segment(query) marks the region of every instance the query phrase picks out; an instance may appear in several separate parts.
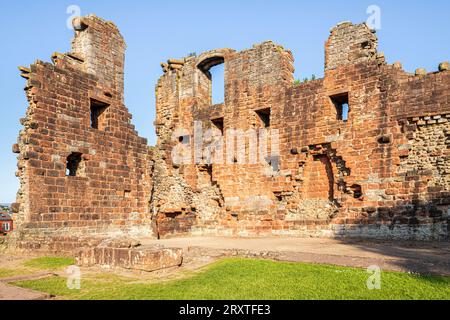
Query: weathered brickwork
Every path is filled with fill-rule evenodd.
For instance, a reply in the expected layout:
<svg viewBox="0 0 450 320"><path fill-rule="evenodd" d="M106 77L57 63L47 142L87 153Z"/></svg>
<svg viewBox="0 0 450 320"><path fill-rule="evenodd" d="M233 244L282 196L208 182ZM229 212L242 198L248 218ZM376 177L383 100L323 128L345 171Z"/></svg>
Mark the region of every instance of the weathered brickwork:
<svg viewBox="0 0 450 320"><path fill-rule="evenodd" d="M140 138L130 123L131 117L123 102L123 77L125 42L115 26L94 16L87 16L77 25L71 53L65 54L54 53L51 63L37 61L29 68L21 68L22 76L27 79L26 92L29 104L26 115L20 122L24 125L13 151L19 154L17 175L22 183L14 209L18 228L15 237L20 244L22 240L28 242L32 238L43 245L47 236L95 235L105 233L121 233L126 231L151 235L148 202L150 198L151 184L149 165L149 152L146 139Z"/></svg>
<svg viewBox="0 0 450 320"><path fill-rule="evenodd" d="M293 57L290 51L269 41L240 52L230 49L215 50L181 59L171 59L161 65L164 73L156 85L156 121L157 145L149 149L145 139L139 137L130 122L131 117L123 103L123 68L125 44L116 27L94 16L88 16L75 21L76 33L71 54L54 54L53 64L38 61L29 68L22 68L22 75L28 79L26 90L30 104L18 142L12 149L19 154L18 173L21 185L15 207L19 242L45 243L46 236L92 236L120 234L161 237L188 235L266 236L338 236L426 240L448 239L450 194L449 127L450 116L448 63L441 64L439 72L410 74L402 70L401 64L389 65L377 50L377 36L364 24L341 23L333 29L325 47L325 78L302 83L293 82ZM210 68L219 64L225 65L225 102L212 106L212 82Z"/></svg>
<svg viewBox="0 0 450 320"><path fill-rule="evenodd" d="M164 174L154 181L156 193L152 206L155 220L160 221L159 236L171 236L188 233L250 236L281 235L346 236L415 239L443 239L448 237L449 199L449 144L447 115L449 111L449 79L448 64L441 64L440 72L412 75L403 71L400 64L387 65L382 54L377 52L377 37L367 26L343 23L333 28L326 44L325 78L294 85L291 53L269 41L244 51L216 50L180 60L170 60L162 66L165 73L157 84L157 132L159 138L156 155ZM279 156L264 163L251 164L235 159L230 163L192 157L190 163L180 165L172 163L173 148L182 145L195 150L196 136L194 121L200 121L204 130L215 126L225 133L224 145L231 143L227 136L227 129L236 129L244 132L266 126L259 116L261 112L270 116L270 130L277 130L279 137ZM225 63L225 102L221 105L211 105L211 82L206 71L217 63ZM348 119L344 119L340 109L347 102L349 107ZM248 159L250 149L243 153Z"/></svg>

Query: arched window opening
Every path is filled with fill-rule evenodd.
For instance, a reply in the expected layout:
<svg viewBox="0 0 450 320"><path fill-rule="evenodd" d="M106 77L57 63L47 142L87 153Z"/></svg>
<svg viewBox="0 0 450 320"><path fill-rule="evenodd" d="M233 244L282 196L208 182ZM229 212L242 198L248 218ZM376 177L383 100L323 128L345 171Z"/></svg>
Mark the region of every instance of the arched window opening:
<svg viewBox="0 0 450 320"><path fill-rule="evenodd" d="M199 64L198 67L206 76L208 78L210 87L209 90L210 96L209 98L212 105L225 103L225 72L224 57L212 57L207 59L206 59Z"/></svg>
<svg viewBox="0 0 450 320"><path fill-rule="evenodd" d="M212 85L211 91L212 103L213 105L220 104L224 103L225 99L224 92L225 85L224 78L224 64L220 64L211 68L210 71L212 77L211 82L211 87Z"/></svg>

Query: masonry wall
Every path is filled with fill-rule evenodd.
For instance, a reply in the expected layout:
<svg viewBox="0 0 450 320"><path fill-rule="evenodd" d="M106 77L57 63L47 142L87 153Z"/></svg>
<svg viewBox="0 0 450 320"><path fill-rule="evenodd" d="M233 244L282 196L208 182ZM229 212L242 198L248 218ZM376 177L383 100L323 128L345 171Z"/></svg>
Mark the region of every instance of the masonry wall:
<svg viewBox="0 0 450 320"><path fill-rule="evenodd" d="M124 41L114 24L91 15L74 21L76 33L70 54L53 54L53 63L37 62L28 68L21 68L22 76L27 79L26 92L30 104L25 117L21 121L24 126L13 149L18 155L18 176L22 184L14 208L17 229L12 238L22 247L37 248L48 246L56 250L98 244L102 237L136 235L162 238L193 235L358 237L362 238L432 240L449 239L450 176L449 145L450 118L448 62L441 65L439 72L409 74L397 63L389 65L377 50L377 36L364 24L342 23L332 29L325 46L325 77L302 83L293 82L293 57L290 51L268 40L241 52L230 49L220 49L162 63L163 73L156 86L156 121L157 145L149 148L146 140L138 136L123 101ZM223 63L225 67L225 102L212 106L212 67ZM347 116L342 111L346 104L350 108Z"/></svg>
<svg viewBox="0 0 450 320"><path fill-rule="evenodd" d="M161 237L189 234L202 234L252 236L278 235L339 236L415 239L448 239L449 199L449 96L448 92L449 74L447 67L436 73L412 75L404 72L399 64L387 65L383 55L377 52L377 36L364 24L343 23L333 28L325 47L326 56L325 78L294 85L291 53L269 41L240 52L228 49L211 51L196 57L168 61L163 67L165 73L157 85L158 142L157 149L161 151L160 165L169 179L155 180L156 200L152 204L156 229ZM208 155L211 147L225 147L233 142L228 129L240 130L246 134L252 128L257 136L247 136L243 161L236 158L239 153L224 156L223 162L210 160L206 157L197 156L196 139L201 139L196 131L200 122L203 130L214 127L218 119L223 119L224 134L217 131L200 150L201 155ZM263 137L258 130L264 126L257 113L270 108L270 130L277 133L280 144L277 158L273 160L269 139L266 162L248 163L250 140L256 138L259 144ZM225 101L223 105L211 105L210 79L204 77L204 68L221 62L225 63ZM348 119L341 119L336 102L347 100L349 107ZM184 164L172 163L174 153L187 155Z"/></svg>
<svg viewBox="0 0 450 320"><path fill-rule="evenodd" d="M44 246L58 236L58 242L63 242L66 236L74 246L80 245L74 236L90 236L120 234L136 234L151 235L148 204L151 190L151 173L149 169L149 152L146 139L139 137L131 122L131 116L123 102L123 77L125 42L115 26L94 16L89 16L74 21L76 29L71 53L65 54L54 53L51 63L37 61L28 68L21 68L22 76L27 79L26 94L30 104L21 122L24 127L20 133L17 144L12 147L18 155L18 176L22 184L14 207L16 224L15 237L19 244L25 246ZM99 119L93 120L91 114L97 115ZM71 165L73 173L68 170Z"/></svg>

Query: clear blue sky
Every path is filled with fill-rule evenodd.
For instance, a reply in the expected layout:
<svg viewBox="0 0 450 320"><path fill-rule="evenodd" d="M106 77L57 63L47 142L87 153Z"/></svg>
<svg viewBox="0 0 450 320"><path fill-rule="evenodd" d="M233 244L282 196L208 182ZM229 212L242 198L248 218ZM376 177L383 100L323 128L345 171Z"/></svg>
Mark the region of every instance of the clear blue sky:
<svg viewBox="0 0 450 320"><path fill-rule="evenodd" d="M149 139L149 144L155 144L153 123L155 115L154 102L154 85L162 73L159 63L170 58L182 57L190 53L225 47L241 50L266 40L272 40L292 50L296 59L296 78L303 78L314 74L321 78L323 74L324 52L323 45L329 34L330 27L341 21L349 20L355 23L364 22L368 17L366 10L369 5L375 4L381 8L380 50L384 51L389 63L401 61L408 72L422 66L430 71L436 70L439 62L449 59L450 45L448 38L450 23L448 16L450 5L449 0L417 1L343 0L339 1L259 0L195 1L140 1L134 0L124 1L34 0L8 1L2 0L0 4L0 34L3 44L0 53L1 133L0 154L0 202L14 202L19 180L14 175L16 168L16 155L11 153L11 145L15 142L20 129L19 120L24 115L27 105L23 89L26 80L19 77L17 66L31 64L37 59L49 61L52 52L69 52L73 31L67 29L66 21L69 16L66 12L68 5L79 5L82 15L94 13L103 18L114 21L121 31L128 45L125 74L125 97L127 106L134 116L133 122L141 135Z"/></svg>

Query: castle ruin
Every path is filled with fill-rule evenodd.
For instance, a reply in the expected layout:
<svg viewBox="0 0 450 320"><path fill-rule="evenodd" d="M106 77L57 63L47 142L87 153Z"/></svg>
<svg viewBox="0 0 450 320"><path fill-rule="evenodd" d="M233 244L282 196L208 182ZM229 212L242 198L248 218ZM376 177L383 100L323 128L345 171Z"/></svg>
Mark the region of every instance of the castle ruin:
<svg viewBox="0 0 450 320"><path fill-rule="evenodd" d="M252 237L281 236L348 237L382 239L445 240L449 238L450 220L450 74L447 63L441 63L438 73L419 70L414 74L405 72L400 64L389 65L377 50L377 36L364 24L342 23L333 28L325 45L325 77L302 83L294 82L293 56L290 51L269 41L240 52L230 49L220 49L162 63L163 73L156 86L156 119L157 145L149 148L146 139L140 137L131 123L132 117L124 104L124 66L125 42L116 26L93 15L74 20L75 32L71 52L66 54L54 53L51 63L37 61L28 68L20 67L21 74L27 81L25 89L29 104L14 152L18 154L18 175L21 185L13 208L16 228L12 240L19 247L33 249L47 248L58 250L89 245L92 239L123 235L159 238L202 235ZM210 68L219 64L225 64L225 102L212 106ZM264 141L268 147L262 156L260 147ZM183 155L183 161L174 161L177 152ZM255 161L249 160L255 151L259 155ZM199 139L208 143L196 148ZM196 133L199 125L204 136Z"/></svg>

